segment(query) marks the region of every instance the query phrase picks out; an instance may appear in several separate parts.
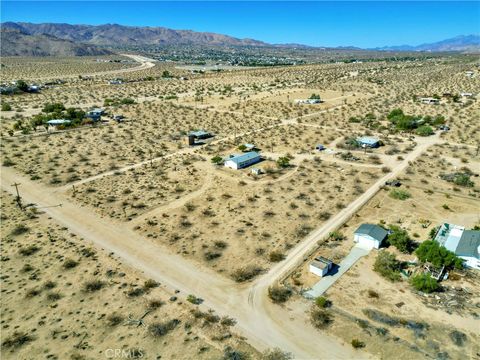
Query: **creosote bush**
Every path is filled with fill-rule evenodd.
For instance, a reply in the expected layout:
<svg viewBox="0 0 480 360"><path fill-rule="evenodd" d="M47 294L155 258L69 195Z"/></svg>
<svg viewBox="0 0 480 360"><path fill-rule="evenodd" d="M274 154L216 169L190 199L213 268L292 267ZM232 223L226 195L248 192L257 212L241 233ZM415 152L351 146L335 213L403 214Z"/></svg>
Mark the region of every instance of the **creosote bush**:
<svg viewBox="0 0 480 360"><path fill-rule="evenodd" d="M275 285L268 288L268 295L273 302L276 303L283 303L287 301L291 296L292 295L292 291L284 286Z"/></svg>

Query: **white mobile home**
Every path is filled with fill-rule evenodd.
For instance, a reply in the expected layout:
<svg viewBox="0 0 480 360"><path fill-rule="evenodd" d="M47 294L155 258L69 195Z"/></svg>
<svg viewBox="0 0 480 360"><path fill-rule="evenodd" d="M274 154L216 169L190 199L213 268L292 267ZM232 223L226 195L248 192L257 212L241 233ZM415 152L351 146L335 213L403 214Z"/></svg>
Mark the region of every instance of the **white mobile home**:
<svg viewBox="0 0 480 360"><path fill-rule="evenodd" d="M261 157L260 154L254 151L253 151L238 155L234 155L227 159L224 164L225 166L236 170L239 169L244 168L250 165L257 163L261 161Z"/></svg>

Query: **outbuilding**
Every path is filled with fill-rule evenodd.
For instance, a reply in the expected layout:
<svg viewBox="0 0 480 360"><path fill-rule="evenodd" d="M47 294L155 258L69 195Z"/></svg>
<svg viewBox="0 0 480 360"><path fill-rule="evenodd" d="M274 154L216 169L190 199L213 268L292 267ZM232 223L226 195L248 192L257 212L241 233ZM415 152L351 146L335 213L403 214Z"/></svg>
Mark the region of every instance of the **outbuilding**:
<svg viewBox="0 0 480 360"><path fill-rule="evenodd" d="M370 248L374 248L379 249L383 242L386 238L389 233L383 228L377 225L371 224L362 224L357 229L354 234L354 242L364 247Z"/></svg>
<svg viewBox="0 0 480 360"><path fill-rule="evenodd" d="M213 136L212 134L206 131L202 130L197 130L199 131L193 131L189 133L189 136L193 136L196 139L205 139L209 138Z"/></svg>
<svg viewBox="0 0 480 360"><path fill-rule="evenodd" d="M328 273L331 269L333 265L332 261L329 260L321 256L318 257L317 257L310 263L309 267L309 271L318 276L322 277L328 274Z"/></svg>
<svg viewBox="0 0 480 360"><path fill-rule="evenodd" d="M227 159L224 164L225 166L236 170L239 169L244 168L250 165L257 163L261 161L261 157L260 154L254 151L253 151L238 155L234 155Z"/></svg>
<svg viewBox="0 0 480 360"><path fill-rule="evenodd" d="M365 147L374 148L378 148L380 145L380 141L378 138L365 136L364 137L360 137L356 139L357 142L360 146Z"/></svg>

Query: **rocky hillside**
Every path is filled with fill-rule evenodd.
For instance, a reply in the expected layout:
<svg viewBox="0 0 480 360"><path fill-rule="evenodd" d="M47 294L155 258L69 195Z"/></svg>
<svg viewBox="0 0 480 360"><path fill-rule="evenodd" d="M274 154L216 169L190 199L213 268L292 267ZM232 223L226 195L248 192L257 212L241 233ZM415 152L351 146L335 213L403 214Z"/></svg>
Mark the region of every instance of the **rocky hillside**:
<svg viewBox="0 0 480 360"><path fill-rule="evenodd" d="M50 35L30 35L14 29L6 28L2 28L0 33L1 43L1 52L2 56L86 56L95 56L112 54L107 49L101 49L93 45L73 42L68 40L60 39Z"/></svg>
<svg viewBox="0 0 480 360"><path fill-rule="evenodd" d="M45 34L72 41L98 45L108 45L112 46L119 45L175 45L182 44L186 45L237 46L268 46L268 44L256 40L248 39L240 39L220 34L204 32L198 32L187 30L175 30L162 27L139 27L125 26L114 24L108 24L96 26L90 25L76 25L53 23L34 24L30 23L14 22L4 22L1 27L18 30L24 33L34 35Z"/></svg>

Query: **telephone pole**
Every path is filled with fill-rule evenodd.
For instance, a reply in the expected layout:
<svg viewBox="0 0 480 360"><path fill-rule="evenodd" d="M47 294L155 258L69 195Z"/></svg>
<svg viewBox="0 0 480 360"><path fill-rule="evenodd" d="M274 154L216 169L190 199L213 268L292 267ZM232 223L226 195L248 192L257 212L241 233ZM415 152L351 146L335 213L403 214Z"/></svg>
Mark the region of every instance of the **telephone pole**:
<svg viewBox="0 0 480 360"><path fill-rule="evenodd" d="M18 186L22 184L19 183L15 183L11 185L14 186L16 190L16 195L17 193L16 200L17 204L22 211L23 209L23 207L21 202L21 198L19 193Z"/></svg>

